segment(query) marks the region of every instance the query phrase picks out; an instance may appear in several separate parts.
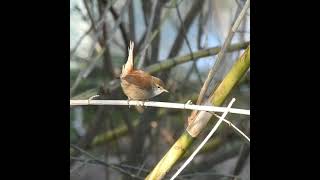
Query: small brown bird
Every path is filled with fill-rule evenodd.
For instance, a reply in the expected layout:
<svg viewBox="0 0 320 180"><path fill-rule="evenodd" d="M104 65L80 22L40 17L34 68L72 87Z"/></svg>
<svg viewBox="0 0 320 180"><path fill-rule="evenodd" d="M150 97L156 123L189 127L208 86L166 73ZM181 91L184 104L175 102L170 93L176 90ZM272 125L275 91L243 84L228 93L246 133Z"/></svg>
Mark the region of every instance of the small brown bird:
<svg viewBox="0 0 320 180"><path fill-rule="evenodd" d="M126 63L122 68L122 72L120 76L121 82L121 86L125 95L128 97L128 100L147 100L160 94L163 92L168 92L164 87L164 83L159 78L152 76L149 74L141 70L135 70L133 66L134 64L133 59L133 55L134 43L130 41L128 58Z"/></svg>

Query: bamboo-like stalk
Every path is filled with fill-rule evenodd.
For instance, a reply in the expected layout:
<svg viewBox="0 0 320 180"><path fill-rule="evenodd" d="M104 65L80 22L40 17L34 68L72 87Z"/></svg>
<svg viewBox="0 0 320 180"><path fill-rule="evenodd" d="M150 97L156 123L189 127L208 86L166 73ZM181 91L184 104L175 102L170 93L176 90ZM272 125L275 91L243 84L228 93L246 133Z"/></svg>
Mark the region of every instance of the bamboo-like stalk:
<svg viewBox="0 0 320 180"><path fill-rule="evenodd" d="M94 138L91 144L91 146L96 146L107 143L108 142L115 140L116 136L118 139L119 137L124 135L127 134L128 130L128 127L125 125L123 125L111 131L106 131L108 132L99 135ZM132 126L135 127L138 125L139 121L140 120L136 120L132 122Z"/></svg>
<svg viewBox="0 0 320 180"><path fill-rule="evenodd" d="M248 47L237 62L234 65L217 89L211 96L210 100L211 104L218 106L222 104L225 99L232 89L240 79L239 80L239 76L241 78L249 68L250 64L250 46L248 46Z"/></svg>
<svg viewBox="0 0 320 180"><path fill-rule="evenodd" d="M151 172L146 178L147 180L161 179L167 174L178 160L182 157L187 149L188 149L195 139L207 124L209 120L212 116L212 114L202 111L197 115L195 119L188 127L186 131L184 131L180 138L176 142L162 158ZM216 106L221 105L225 99L232 89L245 73L249 69L250 63L250 45L242 55L235 63L231 69L218 87L215 91L210 97L210 103Z"/></svg>
<svg viewBox="0 0 320 180"><path fill-rule="evenodd" d="M232 89L240 80L245 73L249 68L250 64L250 45L246 50L235 63L231 69L225 77L221 83L214 92L210 95L209 100L207 103L209 103L215 106L220 106L226 98L229 93L230 95L230 93ZM198 136L198 135L207 124L210 119L212 116L212 114L202 111L200 112L199 112L195 118L191 120L191 122L187 128L187 131L194 137Z"/></svg>
<svg viewBox="0 0 320 180"><path fill-rule="evenodd" d="M226 110L225 111L219 119L218 121L206 137L200 144L192 154L188 158L178 170L170 179L170 180L174 180L183 170L194 158L199 152L202 148L209 140L216 131L221 124L228 113L228 111L231 107L235 101L235 98L232 98L232 99L228 105Z"/></svg>
<svg viewBox="0 0 320 180"><path fill-rule="evenodd" d="M183 133L173 146L170 149L163 157L158 163L157 165L152 171L146 178L146 180L161 179L164 177L164 176L171 168L185 153L189 147L195 139L194 137L190 136L190 134L186 131L183 132Z"/></svg>

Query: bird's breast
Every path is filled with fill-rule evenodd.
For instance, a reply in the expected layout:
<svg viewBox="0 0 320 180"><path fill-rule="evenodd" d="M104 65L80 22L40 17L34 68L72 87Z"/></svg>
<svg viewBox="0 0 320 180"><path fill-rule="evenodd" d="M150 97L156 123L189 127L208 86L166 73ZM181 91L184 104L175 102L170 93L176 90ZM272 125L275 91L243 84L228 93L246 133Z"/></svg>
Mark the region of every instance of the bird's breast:
<svg viewBox="0 0 320 180"><path fill-rule="evenodd" d="M150 98L151 98L152 94L152 89L148 88L146 88L140 87L135 84L129 82L124 79L121 79L121 86L125 95L129 98L131 99L138 100L146 100Z"/></svg>

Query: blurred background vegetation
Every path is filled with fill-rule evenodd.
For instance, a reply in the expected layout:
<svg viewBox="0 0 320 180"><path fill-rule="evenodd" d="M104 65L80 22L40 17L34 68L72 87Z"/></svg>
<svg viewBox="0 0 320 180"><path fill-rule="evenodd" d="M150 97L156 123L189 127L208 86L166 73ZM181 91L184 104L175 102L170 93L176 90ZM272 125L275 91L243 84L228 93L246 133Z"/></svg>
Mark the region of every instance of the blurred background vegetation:
<svg viewBox="0 0 320 180"><path fill-rule="evenodd" d="M157 101L177 102L184 103L191 99L194 104L210 69L215 64L216 56L210 53L198 58L191 57L199 51L222 46L231 26L245 2L240 0L91 0L70 0L70 99L86 99L92 95L99 94L99 99L116 99L123 100L127 98L119 87L118 80L122 66L127 59L127 52L129 40L135 41L136 67L147 46L144 62L141 69L147 69L153 64L166 61L167 59L189 55L189 61L179 64L175 64L164 70L160 68L154 75L161 78L165 83L170 93L160 95L152 100ZM70 142L80 149L70 148L70 179L142 179L152 169L186 128L186 120L192 111L148 107L144 114L139 114L134 107L120 106L82 106L70 108ZM178 178L183 179L228 179L236 177L243 179L250 179L250 146L231 128L222 123L223 128L219 129L205 148L182 173ZM226 54L213 80L210 84L209 91L218 85L247 46L250 40L250 12L248 11L229 45L238 44L242 45ZM233 106L237 108L250 109L250 72L248 71L232 92L228 100L234 96L237 100ZM250 116L244 116L230 113L226 118L250 137ZM193 151L213 126L215 122L210 122L206 131L201 133L198 139L188 151L186 156Z"/></svg>

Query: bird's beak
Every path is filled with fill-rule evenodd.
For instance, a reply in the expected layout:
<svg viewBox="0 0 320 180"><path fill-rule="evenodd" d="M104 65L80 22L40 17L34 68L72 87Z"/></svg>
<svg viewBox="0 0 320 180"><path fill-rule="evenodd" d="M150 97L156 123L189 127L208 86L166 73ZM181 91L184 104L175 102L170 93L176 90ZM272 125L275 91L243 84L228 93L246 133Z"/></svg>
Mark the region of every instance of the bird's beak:
<svg viewBox="0 0 320 180"><path fill-rule="evenodd" d="M170 92L165 89L163 89L164 92L168 93Z"/></svg>

